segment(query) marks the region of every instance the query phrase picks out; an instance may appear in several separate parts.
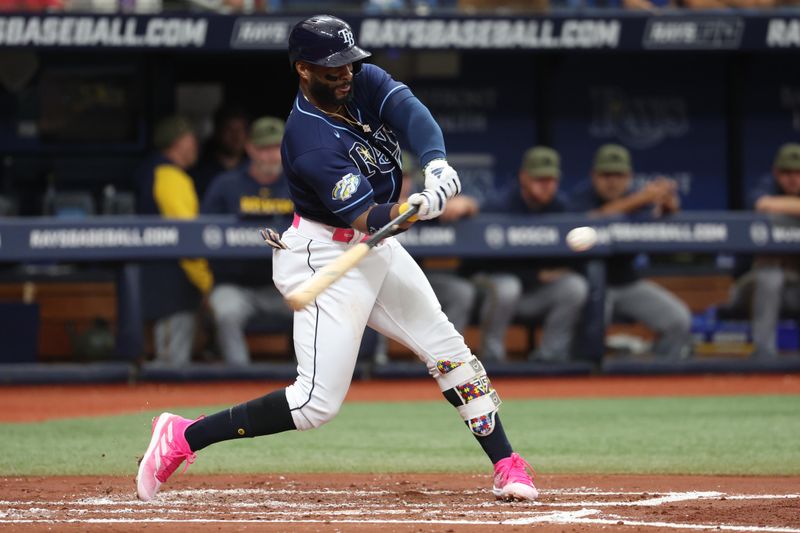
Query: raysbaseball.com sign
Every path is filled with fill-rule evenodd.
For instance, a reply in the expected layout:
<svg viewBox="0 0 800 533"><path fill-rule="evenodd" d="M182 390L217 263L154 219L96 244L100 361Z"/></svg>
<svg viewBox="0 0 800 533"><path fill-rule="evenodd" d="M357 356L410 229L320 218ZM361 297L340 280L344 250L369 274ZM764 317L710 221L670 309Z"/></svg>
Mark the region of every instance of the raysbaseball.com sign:
<svg viewBox="0 0 800 533"><path fill-rule="evenodd" d="M205 46L208 22L205 18L189 18L155 17L144 19L133 17L107 16L0 16L0 45L12 46L115 47L145 48L150 47L188 47L201 48Z"/></svg>
<svg viewBox="0 0 800 533"><path fill-rule="evenodd" d="M562 20L548 19L423 19L367 18L362 22L358 40L362 47L392 47L418 49L582 49L618 48L622 25L619 20L587 19L566 19Z"/></svg>

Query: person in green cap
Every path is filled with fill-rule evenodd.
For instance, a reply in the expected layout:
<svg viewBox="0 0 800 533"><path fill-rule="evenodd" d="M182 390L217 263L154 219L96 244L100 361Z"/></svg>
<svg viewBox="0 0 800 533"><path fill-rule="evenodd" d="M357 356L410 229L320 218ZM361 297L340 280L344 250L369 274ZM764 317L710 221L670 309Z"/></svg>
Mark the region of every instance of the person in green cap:
<svg viewBox="0 0 800 533"><path fill-rule="evenodd" d="M758 358L777 358L776 330L781 312L795 314L800 313L800 260L797 255L763 256L754 257L752 268L736 282L731 292L731 307L745 309L750 312L754 350L752 356ZM765 177L748 196L748 206L758 212L774 215L800 217L800 143L786 143L780 147L775 157L771 175Z"/></svg>
<svg viewBox="0 0 800 533"><path fill-rule="evenodd" d="M651 350L656 357L667 359L685 359L691 355L691 314L685 303L657 284L640 278L635 265L636 256L632 254L618 254L606 260L606 323L614 316L624 317L641 322L658 336ZM678 211L680 205L675 181L663 178L655 179L639 189L633 187L633 168L629 151L625 147L615 144L607 144L600 147L595 153L590 181L579 185L571 196L571 210L599 215L642 215L659 216Z"/></svg>
<svg viewBox="0 0 800 533"><path fill-rule="evenodd" d="M146 320L154 322L153 334L154 339L155 363L166 366L179 367L190 361L196 327L196 314L213 282L212 274L205 259L195 258L169 261L146 262L141 265L141 281L143 292L143 313ZM158 122L153 135L154 153L140 165L135 174L138 192L137 213L147 215L159 215L165 218L192 219L198 215L199 203L194 184L187 171L196 161L198 153L197 140L192 126L186 118L179 116L169 116Z"/></svg>
<svg viewBox="0 0 800 533"><path fill-rule="evenodd" d="M502 360L506 358L505 337L513 318L518 315L527 320L541 320L543 325L541 342L528 356L530 360L544 363L563 362L570 359L575 330L588 295L588 282L577 271L577 266L567 259L526 258L514 260L506 260L491 268L484 262L464 262L462 273L471 276L483 296L480 309L481 343L480 357L485 360ZM475 214L479 210L485 213L523 214L532 216L566 212L567 200L559 191L561 174L559 154L550 147L537 146L525 151L516 181L488 199L479 207L467 210L468 214ZM450 215L449 211L458 204L451 201L446 207L442 220ZM454 199L465 202L470 198L462 194Z"/></svg>
<svg viewBox="0 0 800 533"><path fill-rule="evenodd" d="M202 214L235 214L241 217L258 218L265 224L283 231L289 226L294 207L282 169L280 147L284 131L284 121L273 117L262 117L252 123L245 146L248 159L247 165L219 175L212 181L203 199L201 210ZM213 260L211 264L215 283L209 298L209 304L215 321L217 344L226 362L232 365L246 365L250 363L250 356L244 332L245 326L252 317L259 314L288 323L292 317L292 312L284 303L272 280L272 265L269 257L264 260Z"/></svg>

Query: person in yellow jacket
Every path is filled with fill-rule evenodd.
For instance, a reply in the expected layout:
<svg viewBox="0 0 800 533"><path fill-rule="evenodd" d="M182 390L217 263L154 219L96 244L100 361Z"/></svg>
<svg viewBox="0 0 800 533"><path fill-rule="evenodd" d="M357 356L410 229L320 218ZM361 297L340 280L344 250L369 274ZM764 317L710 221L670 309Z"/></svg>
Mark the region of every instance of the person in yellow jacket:
<svg viewBox="0 0 800 533"><path fill-rule="evenodd" d="M169 366L178 367L190 362L196 323L196 313L213 284L213 277L206 260L201 258L143 263L141 269L143 313L146 320L154 321L154 343L156 362ZM159 215L165 218L180 219L195 219L199 212L199 202L193 181L186 170L196 162L198 155L197 139L189 121L179 116L171 116L160 121L156 127L153 140L155 151L139 168L136 173L138 192L137 212L143 215Z"/></svg>

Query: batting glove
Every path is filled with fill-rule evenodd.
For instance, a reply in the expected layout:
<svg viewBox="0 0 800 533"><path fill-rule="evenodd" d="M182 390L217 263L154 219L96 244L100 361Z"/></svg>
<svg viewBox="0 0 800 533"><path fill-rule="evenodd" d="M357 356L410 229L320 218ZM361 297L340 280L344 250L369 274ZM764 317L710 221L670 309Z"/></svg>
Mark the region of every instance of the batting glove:
<svg viewBox="0 0 800 533"><path fill-rule="evenodd" d="M418 205L419 208L416 216L421 220L428 220L433 219L441 215L444 209L447 199L441 191L426 189L421 192L413 194L408 198L407 203L411 205Z"/></svg>
<svg viewBox="0 0 800 533"><path fill-rule="evenodd" d="M267 244L274 249L278 250L281 249L288 249L288 246L280 239L280 234L271 228L268 227L263 229L259 230L261 236Z"/></svg>
<svg viewBox="0 0 800 533"><path fill-rule="evenodd" d="M423 170L425 181L425 189L439 190L449 199L455 196L461 192L461 183L456 171L451 167L445 159L434 159L427 164Z"/></svg>

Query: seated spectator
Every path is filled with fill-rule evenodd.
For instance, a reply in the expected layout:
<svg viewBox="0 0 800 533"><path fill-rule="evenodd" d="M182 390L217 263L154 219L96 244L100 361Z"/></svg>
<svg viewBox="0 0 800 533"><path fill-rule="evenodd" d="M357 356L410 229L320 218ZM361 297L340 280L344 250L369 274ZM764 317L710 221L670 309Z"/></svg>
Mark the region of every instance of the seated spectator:
<svg viewBox="0 0 800 533"><path fill-rule="evenodd" d="M635 256L630 253L612 256L606 263L607 276L606 305L607 323L614 315L640 321L657 334L657 339L652 349L653 354L659 357L677 359L688 357L692 351L690 334L691 316L688 307L671 293L650 281L639 279L635 266ZM571 197L571 210L586 212L598 215L623 215L644 214L659 217L679 210L679 200L676 192L677 186L674 181L662 178L652 181L639 190L632 189L632 167L630 155L627 149L619 145L607 144L598 149L594 158L591 181L580 186Z"/></svg>
<svg viewBox="0 0 800 533"><path fill-rule="evenodd" d="M288 184L282 172L280 146L284 129L284 122L274 117L263 117L253 122L245 147L250 162L247 166L226 172L214 179L203 199L202 210L203 214L237 214L243 217L264 217L264 224L282 230L288 226L294 207L289 194ZM265 251L264 260L215 260L211 262L215 283L209 299L217 331L217 342L226 362L232 365L245 365L251 362L244 331L247 323L256 313L263 313L271 317L282 317L290 321L293 314L272 282L271 254Z"/></svg>
<svg viewBox="0 0 800 533"><path fill-rule="evenodd" d="M190 362L196 326L195 316L201 305L201 301L211 288L213 279L205 259L182 259L178 261L144 262L141 268L141 280L143 292L143 313L146 320L155 320L154 333L156 363L177 367ZM199 210L199 203L192 179L185 171L197 160L197 141L190 123L183 117L175 116L164 119L157 124L154 136L155 152L135 171L138 190L137 210L140 215L160 215L165 218L180 219L196 218Z"/></svg>
<svg viewBox="0 0 800 533"><path fill-rule="evenodd" d="M800 259L795 255L763 256L756 256L751 270L737 281L732 290L732 307L747 307L750 311L754 348L753 357L772 358L777 356L776 331L781 310L800 314ZM773 163L773 175L768 177L750 194L748 204L756 211L773 215L800 217L800 144L786 143L779 150Z"/></svg>
<svg viewBox="0 0 800 533"><path fill-rule="evenodd" d="M527 320L543 320L543 334L539 346L529 354L529 359L542 362L566 361L570 358L575 329L588 295L588 285L584 277L575 271L570 261L564 259L526 258L515 260L505 260L489 271L482 265L476 265L479 271L473 278L482 290L483 296L480 313L482 344L480 354L483 359L505 359L505 336L514 315L518 314ZM562 213L566 211L566 201L558 191L560 176L560 158L556 150L539 145L525 152L517 181L484 203L480 208L482 212L532 215Z"/></svg>
<svg viewBox="0 0 800 533"><path fill-rule="evenodd" d="M245 146L249 124L249 117L242 107L223 106L214 113L213 130L211 137L204 145L198 162L191 170L198 194L202 198L212 179L222 173L245 164Z"/></svg>

